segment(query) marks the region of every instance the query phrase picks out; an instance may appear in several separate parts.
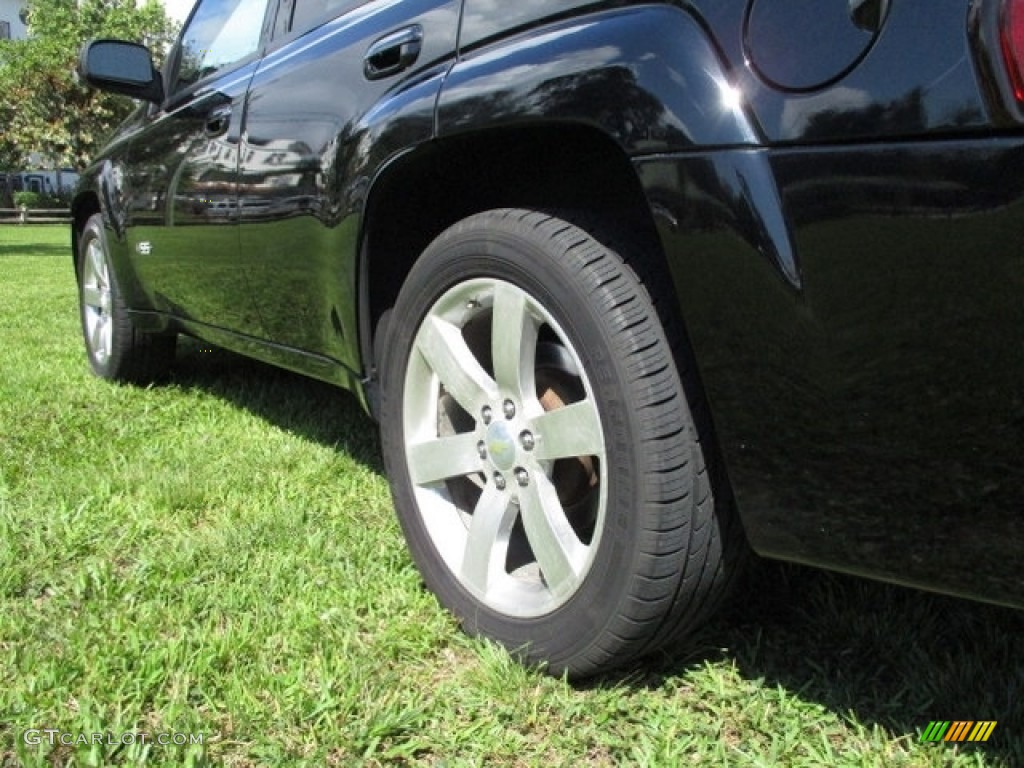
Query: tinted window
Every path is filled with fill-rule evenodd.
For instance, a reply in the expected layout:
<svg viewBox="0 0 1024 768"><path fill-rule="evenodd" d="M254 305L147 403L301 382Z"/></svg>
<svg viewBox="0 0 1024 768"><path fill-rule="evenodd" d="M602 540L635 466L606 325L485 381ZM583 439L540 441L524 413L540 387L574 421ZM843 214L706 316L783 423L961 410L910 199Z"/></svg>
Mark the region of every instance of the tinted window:
<svg viewBox="0 0 1024 768"><path fill-rule="evenodd" d="M181 90L223 67L238 61L258 51L264 19L266 0L202 0L182 36L180 59L174 90Z"/></svg>
<svg viewBox="0 0 1024 768"><path fill-rule="evenodd" d="M348 10L363 4L367 0L282 0L278 28L282 32L286 33L295 32L303 32Z"/></svg>

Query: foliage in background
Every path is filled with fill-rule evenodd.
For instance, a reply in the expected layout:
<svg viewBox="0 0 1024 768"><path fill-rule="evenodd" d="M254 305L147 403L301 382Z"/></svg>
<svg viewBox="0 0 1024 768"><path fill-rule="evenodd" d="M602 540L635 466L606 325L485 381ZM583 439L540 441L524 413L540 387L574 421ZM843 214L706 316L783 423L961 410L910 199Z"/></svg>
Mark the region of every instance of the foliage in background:
<svg viewBox="0 0 1024 768"><path fill-rule="evenodd" d="M13 193L13 202L16 207L37 208L42 197L40 193L28 190Z"/></svg>
<svg viewBox="0 0 1024 768"><path fill-rule="evenodd" d="M70 205L70 201L66 195L51 195L43 194L29 190L24 190L13 193L13 200L15 207L23 207L31 209L67 209Z"/></svg>
<svg viewBox="0 0 1024 768"><path fill-rule="evenodd" d="M157 0L146 0L136 7L134 0L30 0L27 6L29 38L22 40L0 41L0 124L4 129L0 134L0 167L17 168L30 167L30 156L37 152L44 167L72 167L81 169L98 149L109 132L131 113L134 103L127 98L103 93L76 82L74 72L82 44L90 38L105 37L139 41L149 45L157 56L173 42L176 27Z"/></svg>

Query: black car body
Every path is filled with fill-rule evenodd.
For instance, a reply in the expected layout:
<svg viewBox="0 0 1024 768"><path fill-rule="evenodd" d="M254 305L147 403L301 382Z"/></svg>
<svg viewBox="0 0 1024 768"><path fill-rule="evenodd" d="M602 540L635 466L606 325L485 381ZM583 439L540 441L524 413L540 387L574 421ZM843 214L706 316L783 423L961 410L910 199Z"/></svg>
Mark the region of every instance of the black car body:
<svg viewBox="0 0 1024 768"><path fill-rule="evenodd" d="M718 513L701 562L708 577L688 608L658 608L650 627L617 644L551 646L557 632L598 635L622 616L624 596L591 624L572 613L574 599L591 606L616 593L609 582L526 612L461 591L429 548L440 539L403 522L428 583L471 627L560 670L584 675L644 652L697 622L730 580L744 540L759 554L1024 607L1022 512L1024 508L1024 71L1024 1L1003 0L821 0L708 0L689 2L584 2L580 0L355 0L306 4L301 0L200 0L159 78L118 78L101 66L105 42L84 53L83 70L94 83L147 99L84 176L73 205L77 264L90 220L103 222L89 240L105 253L121 305L92 300L95 317L111 311L140 344L185 333L350 389L388 426L389 366L415 384L410 360L389 364L415 291L449 289L416 272L422 254L453 249L498 220L490 211L519 211L514 236L541 211L622 253L655 307L692 416L683 426L699 436ZM522 287L535 317L544 316L584 369L601 350L575 334L559 300L514 279L516 258L506 258L494 276ZM644 470L617 479L611 421L638 406L597 393L610 495ZM474 413L481 449L527 450ZM161 366L111 364L93 365L110 378L147 378ZM390 473L413 448L398 434L384 440ZM419 490L397 471L396 505L415 511ZM491 457L479 476L485 485L506 470ZM607 515L629 514L631 502L611 500ZM642 548L616 565L634 575ZM582 584L592 569L614 566L584 558ZM470 235L442 235L468 220ZM683 576L669 602L691 589ZM431 274L443 273L448 262L436 256ZM699 478L677 496L698 495ZM474 622L481 605L497 617ZM733 500L743 529L729 522Z"/></svg>

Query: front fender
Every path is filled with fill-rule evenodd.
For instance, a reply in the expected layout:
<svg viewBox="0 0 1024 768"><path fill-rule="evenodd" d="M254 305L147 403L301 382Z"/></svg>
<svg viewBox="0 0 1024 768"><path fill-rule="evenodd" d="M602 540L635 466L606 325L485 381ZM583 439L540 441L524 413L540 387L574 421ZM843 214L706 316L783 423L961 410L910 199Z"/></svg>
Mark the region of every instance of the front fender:
<svg viewBox="0 0 1024 768"><path fill-rule="evenodd" d="M469 54L454 67L444 85L438 105L438 133L442 138L463 132L541 121L582 123L602 130L630 155L669 153L715 146L759 145L759 132L742 107L728 79L721 57L697 20L687 12L670 6L640 6L584 15L503 40Z"/></svg>

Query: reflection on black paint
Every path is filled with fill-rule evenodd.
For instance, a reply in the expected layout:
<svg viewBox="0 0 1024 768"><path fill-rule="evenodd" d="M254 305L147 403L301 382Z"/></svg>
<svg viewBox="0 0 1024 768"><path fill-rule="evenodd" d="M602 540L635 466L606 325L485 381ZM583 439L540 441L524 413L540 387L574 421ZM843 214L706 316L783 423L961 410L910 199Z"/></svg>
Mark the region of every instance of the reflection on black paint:
<svg viewBox="0 0 1024 768"><path fill-rule="evenodd" d="M251 84L239 167L240 245L253 298L264 323L264 339L339 362L355 372L361 368L356 330L356 287L360 218L372 180L391 157L433 137L433 111L443 75L454 52L458 3L454 0L418 0L414 2L366 4L272 51L261 64ZM386 80L368 81L362 75L366 47L399 24L419 23L425 31L421 60L429 67Z"/></svg>
<svg viewBox="0 0 1024 768"><path fill-rule="evenodd" d="M635 146L648 141L673 145L684 145L690 142L682 125L655 96L643 89L632 69L613 65L605 68L559 76L531 86L528 90L512 87L469 98L460 104L460 111L467 122L483 116L496 123L533 118L577 120L582 116L588 117L625 146Z"/></svg>
<svg viewBox="0 0 1024 768"><path fill-rule="evenodd" d="M751 0L744 37L751 66L776 87L786 90L808 90L822 87L826 82L837 79L854 67L876 39L880 23L869 29L862 29L855 21L850 0L816 0L812 8L803 0ZM876 15L881 16L880 9L876 9ZM869 2L862 5L879 4Z"/></svg>
<svg viewBox="0 0 1024 768"><path fill-rule="evenodd" d="M771 158L785 209L789 213L804 286L798 294L787 288L776 269L724 217L703 231L663 231L729 469L751 541L766 553L1007 602L1024 603L1024 576L1017 559L1024 518L1024 468L1019 459L1024 433L1024 260L1020 247L1024 209L1024 146L1017 141L979 142L947 147L925 144L776 152ZM688 179L707 174L708 157L666 162L668 170ZM699 185L690 185L681 200L666 200L680 209L699 197Z"/></svg>
<svg viewBox="0 0 1024 768"><path fill-rule="evenodd" d="M686 13L670 7L653 8L616 10L550 26L534 37L509 40L507 46L484 51L459 63L448 77L440 103L439 130L442 136L472 130L535 122L587 124L600 129L629 153L649 153L682 150L702 145L753 145L757 137L746 116L729 103L729 78L702 28Z"/></svg>

